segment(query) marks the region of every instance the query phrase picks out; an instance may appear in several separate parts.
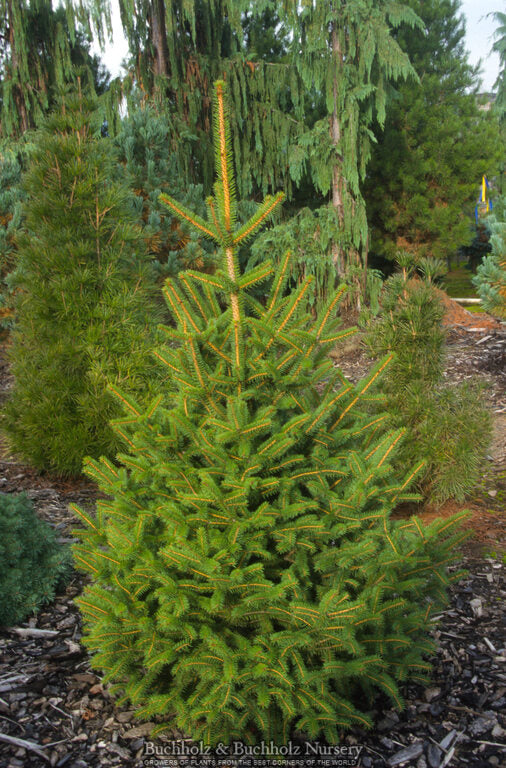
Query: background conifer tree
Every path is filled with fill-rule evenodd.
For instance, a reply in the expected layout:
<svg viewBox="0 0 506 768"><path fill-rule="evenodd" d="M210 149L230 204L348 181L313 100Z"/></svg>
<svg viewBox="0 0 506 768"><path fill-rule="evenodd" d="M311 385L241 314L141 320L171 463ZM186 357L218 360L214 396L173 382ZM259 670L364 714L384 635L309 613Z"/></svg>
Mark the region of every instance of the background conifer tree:
<svg viewBox="0 0 506 768"><path fill-rule="evenodd" d="M59 89L67 84L76 82L76 67L86 71L98 94L102 93L108 85L109 75L97 57L90 54L90 40L61 5L54 9L51 0L0 0L0 136L18 136L33 126L56 104Z"/></svg>
<svg viewBox="0 0 506 768"><path fill-rule="evenodd" d="M306 89L312 88L321 96L324 107L322 117L299 139L298 146L305 149L299 159L309 166L312 180L318 190L324 195L331 193L331 209L334 214L334 231L332 241L332 256L338 275L342 278L349 269L367 263L367 218L361 187L371 153L373 119L382 127L385 119L387 95L390 84L398 80L417 76L406 52L400 48L392 32L403 25L413 28L420 24L420 20L408 5L400 2L385 2L381 0L320 0L301 4L292 0L285 3L293 31L293 62Z"/></svg>
<svg viewBox="0 0 506 768"><path fill-rule="evenodd" d="M162 192L174 194L201 214L206 212L202 185L189 185L185 189L182 180L190 174L181 165L176 146L176 133L172 128L169 110L160 111L154 104L148 103L138 107L122 121L121 129L115 140L118 149L119 177L133 192L132 205L141 223L149 252L155 260L155 266L159 276L175 275L182 267L208 268L210 245L195 232L191 230L187 222L181 224L159 200L159 196ZM178 135L178 141L185 141L185 136Z"/></svg>
<svg viewBox="0 0 506 768"><path fill-rule="evenodd" d="M211 123L212 83L216 78L225 76L229 86L234 115L233 137L235 161L240 170L236 178L241 195L265 194L283 184L289 194L293 187L287 159L294 137L302 132L302 85L292 66L278 60L284 51L281 42L287 33L281 34L277 21L279 14L278 3L269 4L238 0L119 0L122 27L129 44L128 81L117 93L122 99L132 82L145 98L154 98L158 103L169 107L176 137L176 149L181 166L188 174L184 179L185 183L203 183L207 195L212 188L214 174ZM66 10L89 30L93 28L103 38L111 27L111 5L100 0L65 0ZM274 41L273 26L276 30L276 44L268 45ZM185 134L191 141L178 141ZM272 5L272 14L266 6ZM261 35L262 46L257 45Z"/></svg>
<svg viewBox="0 0 506 768"><path fill-rule="evenodd" d="M326 352L351 330L338 331L335 313L342 291L334 295L315 321L302 309L311 277L290 294L285 291L290 259L288 252L275 272L270 260L246 272L240 272L236 248L252 237L283 197L267 197L247 223L238 226L229 132L221 82L217 83L214 109L216 181L206 220L168 196L161 197L172 211L219 245L220 267L212 276L189 270L166 282L165 293L175 326L166 328L168 344L156 353L170 375L169 389L145 409L117 389L126 413L114 426L128 438L128 450L118 456L119 467L108 461L90 461L87 470L107 495L95 518L75 508L86 524L75 550L77 562L93 579L79 603L86 619L87 645L96 652L93 663L120 687L144 717L165 716L161 729L177 727L212 744L236 737L256 742L262 736L285 742L294 726L314 737L322 732L334 743L343 727L370 725L367 708L379 687L401 707L400 680L427 675L431 667L422 657L432 648L426 636L432 610L442 602L455 520L436 521L427 528L417 519L393 522L388 515L397 500L410 497L407 489L418 468L410 470L403 482L393 482L390 460L402 435L381 432L382 415L368 415L364 406L389 357L354 387L331 365ZM264 285L265 304L255 300L253 288Z"/></svg>
<svg viewBox="0 0 506 768"><path fill-rule="evenodd" d="M493 177L502 151L496 115L479 109L476 91L479 85L478 72L469 64L465 44L465 24L460 12L460 0L407 0L407 4L423 19L423 29L402 27L396 34L398 44L408 55L421 81L409 80L399 86L397 98L390 103L383 132L377 131L378 143L372 148L372 157L364 188L371 234L371 254L394 261L398 250L408 251L415 257L442 258L450 262L459 247L469 245L473 237L472 216L477 194L477 186L484 172Z"/></svg>
<svg viewBox="0 0 506 768"><path fill-rule="evenodd" d="M35 137L31 164L23 182L28 197L24 210L24 234L18 238L19 249L15 283L18 289L17 318L10 355L15 383L5 410L5 424L13 449L39 468L65 475L80 473L84 455L112 455L118 448L118 439L108 423L119 407L106 388L108 378L131 392L149 388L153 373L151 363L152 326L154 319L151 279L147 269L144 241L127 208L128 190L110 180L115 169L115 156L110 140L93 137L93 103L83 94L65 98L59 111L49 117Z"/></svg>
<svg viewBox="0 0 506 768"><path fill-rule="evenodd" d="M486 223L490 234L491 253L485 256L478 268L473 281L481 298L485 310L502 319L506 319L506 196L502 196L496 202L494 209L494 214L487 217Z"/></svg>

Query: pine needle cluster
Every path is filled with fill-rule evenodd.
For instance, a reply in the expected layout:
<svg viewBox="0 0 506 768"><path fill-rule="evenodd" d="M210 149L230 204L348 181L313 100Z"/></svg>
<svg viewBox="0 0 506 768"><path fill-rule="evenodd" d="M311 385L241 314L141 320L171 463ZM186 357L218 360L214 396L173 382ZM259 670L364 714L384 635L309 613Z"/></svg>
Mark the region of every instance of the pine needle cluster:
<svg viewBox="0 0 506 768"><path fill-rule="evenodd" d="M41 469L64 475L80 475L84 456L114 455L120 445L108 422L118 413L118 404L107 389L108 380L138 394L152 384L155 372L150 352L156 315L151 298L153 287L142 237L128 209L128 190L112 180L116 160L110 140L94 137L94 102L82 94L67 95L60 110L50 116L35 135L30 166L22 182L27 197L24 207L24 231L17 239L18 248L16 272L12 282L17 287L16 322L10 353L15 383L6 406L4 422L13 450Z"/></svg>
<svg viewBox="0 0 506 768"><path fill-rule="evenodd" d="M267 737L284 744L294 727L314 737L321 733L334 742L345 727L371 725L370 705L379 689L402 707L401 683L408 678L424 679L430 674L428 630L433 612L444 602L452 547L460 538L456 518L424 525L416 518L394 522L389 515L397 500L411 498L408 487L420 466L409 470L402 482L395 482L390 463L403 433L383 431L384 414L371 415L366 405L391 356L381 360L368 377L353 387L330 363L326 352L351 331L339 331L336 309L343 291L334 294L315 320L302 308L313 281L309 276L291 293L285 290L291 264L288 252L275 270L269 260L241 274L236 249L259 229L283 197L267 197L247 223L236 228L236 202L223 83L217 82L214 111L217 180L205 220L166 195L163 200L173 212L219 245L220 267L213 275L187 271L166 282L165 294L174 325L165 329L168 343L156 353L169 373L169 390L145 409L117 389L126 413L114 426L128 440L128 450L118 456L118 462L89 461L87 471L108 497L99 502L96 517L74 508L86 525L75 548L76 563L93 578L79 603L85 618L85 642L94 653L93 662L145 718L159 718L158 730L178 728L211 744L236 738L251 742ZM254 298L259 285L264 287L265 302Z"/></svg>
<svg viewBox="0 0 506 768"><path fill-rule="evenodd" d="M477 483L491 436L491 419L484 402L484 393L479 385L473 381L454 386L445 385L443 373L444 369L446 335L442 324L444 307L436 290L429 280L421 280L414 276L415 262L409 254L398 255L399 270L385 282L381 298L381 313L370 324L364 338L374 356L395 353L395 358L383 380L383 391L391 429L405 428L406 434L394 462L397 473L402 473L405 466L422 461L426 464L417 479L418 488L430 502L441 503L452 497L461 502Z"/></svg>

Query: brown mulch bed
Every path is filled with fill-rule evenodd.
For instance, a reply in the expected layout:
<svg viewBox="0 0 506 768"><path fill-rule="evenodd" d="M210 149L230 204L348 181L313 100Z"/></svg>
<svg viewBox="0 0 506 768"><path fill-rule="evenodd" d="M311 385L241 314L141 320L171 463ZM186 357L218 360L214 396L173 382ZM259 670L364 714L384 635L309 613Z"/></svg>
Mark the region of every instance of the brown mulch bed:
<svg viewBox="0 0 506 768"><path fill-rule="evenodd" d="M451 588L451 603L432 630L437 643L432 684L427 688L409 684L404 691L406 708L400 713L393 710L388 701L380 698L376 703L374 731L354 731L343 736L343 744L363 746L358 764L366 768L386 768L404 764L421 768L499 768L506 764L506 645L504 602L506 594L505 565L499 553L506 549L504 507L506 471L506 375L501 363L506 343L505 329L486 325L453 325L449 332L447 375L450 381L460 381L475 374L487 381L496 427L496 437L482 485L465 506L473 512L474 539L464 549L462 565L469 573ZM50 766L74 768L113 766L135 768L149 764L143 756L151 725L137 723L130 708L117 706L90 666L88 654L81 645L80 616L73 602L83 587L83 577L76 573L63 594L22 627L0 631L0 766L7 768ZM87 481L64 482L40 475L15 460L4 450L0 455L0 491L9 492L27 491L40 515L54 526L63 542L70 542L76 522L67 505L72 502L92 510L97 494L95 486ZM345 375L356 380L366 373L372 363L361 350L351 347L337 360ZM451 503L446 509L425 510L424 515L450 514L462 507ZM8 377L0 359L0 390L8 387ZM30 742L32 748L2 740L2 736ZM499 552L497 557L486 556L493 550Z"/></svg>
<svg viewBox="0 0 506 768"><path fill-rule="evenodd" d="M442 302L445 309L445 316L442 323L447 327L477 328L484 330L500 330L502 324L497 319L485 313L470 312L457 302L447 295L445 291L435 288L437 294Z"/></svg>

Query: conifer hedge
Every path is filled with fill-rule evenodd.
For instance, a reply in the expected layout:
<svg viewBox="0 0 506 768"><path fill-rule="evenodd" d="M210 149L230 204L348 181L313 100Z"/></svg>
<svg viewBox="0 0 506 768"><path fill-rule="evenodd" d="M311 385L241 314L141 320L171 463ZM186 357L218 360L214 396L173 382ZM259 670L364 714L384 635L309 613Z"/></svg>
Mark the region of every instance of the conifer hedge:
<svg viewBox="0 0 506 768"><path fill-rule="evenodd" d="M371 705L378 688L402 707L401 682L430 675L428 629L433 614L444 602L452 547L460 538L456 518L425 525L417 518L393 522L389 515L396 502L410 497L409 486L420 467L409 468L403 482L394 482L390 463L402 434L382 431L383 414L368 415L365 405L390 358L383 359L366 379L353 386L330 363L326 352L350 331L338 331L335 313L342 291L336 293L315 321L301 308L313 281L305 279L292 294L285 291L291 256L287 252L276 272L269 260L241 274L236 249L255 233L283 198L268 196L248 222L238 225L223 84L217 82L214 112L217 179L205 221L169 197L163 198L171 210L220 246L221 268L211 275L187 271L166 282L165 294L175 326L166 328L167 344L156 353L170 375L170 388L145 409L118 389L125 415L114 426L128 441L128 449L113 462L91 460L86 470L108 496L99 502L96 518L74 507L86 525L74 550L78 563L93 579L78 603L85 617L86 643L94 653L93 661L145 718L160 717L159 730L178 728L211 744L236 738L252 742L264 737L285 743L294 727L313 737L322 733L335 743L342 728L371 725ZM254 288L264 285L265 303L254 299Z"/></svg>

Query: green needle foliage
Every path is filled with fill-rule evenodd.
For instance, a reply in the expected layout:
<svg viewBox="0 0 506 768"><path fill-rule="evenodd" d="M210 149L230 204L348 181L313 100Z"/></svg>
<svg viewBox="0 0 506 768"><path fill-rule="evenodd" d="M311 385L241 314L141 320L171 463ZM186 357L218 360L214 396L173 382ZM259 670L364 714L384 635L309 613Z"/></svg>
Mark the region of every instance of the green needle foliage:
<svg viewBox="0 0 506 768"><path fill-rule="evenodd" d="M506 223L505 219L506 207L506 198L500 198L496 207L497 211L494 216L488 217L487 224L490 231L490 242L492 250L490 254L484 257L473 280L480 296L485 310L502 319L506 320Z"/></svg>
<svg viewBox="0 0 506 768"><path fill-rule="evenodd" d="M118 414L118 403L107 390L108 380L132 392L145 391L154 375L151 352L154 315L149 276L147 272L144 242L127 209L128 190L111 182L115 160L110 140L93 138L92 103L82 96L68 98L59 112L50 116L36 136L31 165L23 182L28 198L24 210L24 233L18 237L18 259L15 281L18 291L16 326L10 353L15 384L5 409L5 424L13 449L39 468L63 475L79 475L84 456L114 455L120 443L109 425L110 419Z"/></svg>
<svg viewBox="0 0 506 768"><path fill-rule="evenodd" d="M0 493L0 591L2 596L0 602L0 626L10 626L20 623L54 597L55 587L68 571L70 564L69 551L58 545L54 532L48 524L38 518L29 499L25 494L11 495Z"/></svg>
<svg viewBox="0 0 506 768"><path fill-rule="evenodd" d="M184 190L182 179L187 176L180 164L175 144L185 141L185 136L171 124L168 109L163 112L148 104L134 110L123 122L115 143L118 147L122 181L134 192L132 203L142 222L143 232L149 251L153 256L158 274L165 277L176 274L182 267L202 269L209 266L209 256L203 248L207 245L211 248L209 241L203 241L186 223L182 228L179 220L172 216L159 199L161 192L169 192L194 207L199 206L201 214L206 212L202 185L190 185Z"/></svg>
<svg viewBox="0 0 506 768"><path fill-rule="evenodd" d="M494 176L501 153L501 140L494 112L480 111L476 94L479 85L478 72L469 64L465 43L465 27L459 0L406 0L406 4L423 20L423 28L401 27L396 35L399 46L407 53L420 79L418 83L411 79L399 85L398 94L389 104L384 130L377 133L378 143L374 146L364 185L364 192L371 235L371 253L393 261L398 250L407 250L418 257L452 260L457 248L470 243L472 238L470 220L476 197L476 186L484 172Z"/></svg>
<svg viewBox="0 0 506 768"><path fill-rule="evenodd" d="M429 279L423 281L412 277L415 262L409 254L401 253L397 261L402 270L386 280L381 298L382 311L370 324L365 337L366 344L375 356L394 352L396 356L385 377L383 387L391 427L408 429L394 463L398 473L402 474L406 466L423 459L425 467L418 477L418 488L429 500L440 503L452 498L462 501L478 480L490 439L491 426L489 413L483 405L483 391L474 383L467 383L456 386L445 385L443 380L445 335L442 323L445 308ZM421 270L431 278L433 270L428 271L422 261Z"/></svg>
<svg viewBox="0 0 506 768"><path fill-rule="evenodd" d="M88 462L87 472L107 495L94 517L75 508L86 524L75 550L77 563L93 578L79 603L85 617L86 643L95 653L94 662L139 710L140 717L160 716L160 730L176 727L210 743L238 738L253 742L264 736L284 743L294 728L335 741L341 729L372 723L367 710L379 688L402 707L399 683L410 677L420 679L431 671L424 657L432 648L427 636L431 613L445 601L446 565L452 559L451 548L462 537L456 530L457 518L425 526L417 519L393 522L389 514L396 501L412 497L407 490L417 468L395 483L390 462L402 433L383 433L381 415L367 415L366 404L375 383L392 358L382 360L368 378L353 387L330 363L326 352L351 330L339 331L336 310L342 291L335 293L315 320L302 309L313 279L309 276L291 293L285 292L291 257L287 252L276 271L269 260L241 274L238 267L237 246L252 237L283 197L267 197L248 222L236 230L236 207L222 82L217 82L214 112L217 178L207 220L197 216L170 197L162 197L171 210L219 245L221 267L212 275L189 271L167 281L165 293L175 326L166 329L168 344L157 353L170 374L169 391L144 409L118 390L126 415L114 425L130 441L117 466L105 460ZM264 285L264 304L253 298L258 284Z"/></svg>

